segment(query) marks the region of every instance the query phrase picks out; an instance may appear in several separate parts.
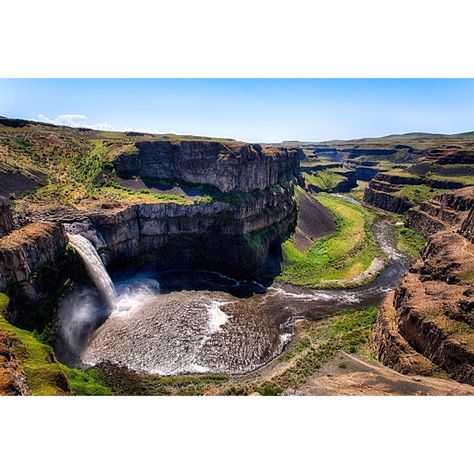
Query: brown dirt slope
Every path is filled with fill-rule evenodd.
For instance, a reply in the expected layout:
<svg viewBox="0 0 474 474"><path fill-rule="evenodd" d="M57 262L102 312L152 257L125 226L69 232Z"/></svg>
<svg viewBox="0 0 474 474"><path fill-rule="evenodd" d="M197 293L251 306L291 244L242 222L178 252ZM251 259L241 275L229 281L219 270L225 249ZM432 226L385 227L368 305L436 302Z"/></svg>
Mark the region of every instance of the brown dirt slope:
<svg viewBox="0 0 474 474"><path fill-rule="evenodd" d="M311 378L302 386L287 395L321 395L325 396L332 395L419 395L474 395L474 388L454 381L422 376L412 376L402 375L394 370L368 362L361 357L341 352L338 356L327 363Z"/></svg>
<svg viewBox="0 0 474 474"><path fill-rule="evenodd" d="M433 205L430 211L443 225L444 230L434 233L430 238L419 259L401 280L394 293L388 295L378 315L374 333L374 348L382 362L405 374L435 374L438 370L437 366L458 381L474 385L474 245L471 240L473 220L469 218L473 215L472 191L462 190L442 197L437 205ZM427 235L432 231L431 220L415 215L420 228L424 227ZM449 201L449 209L442 207Z"/></svg>
<svg viewBox="0 0 474 474"><path fill-rule="evenodd" d="M335 230L335 226L334 217L330 211L319 203L310 193L304 191L297 197L298 207L298 222L295 232L291 238L296 248L301 251L305 251L310 247L314 240Z"/></svg>

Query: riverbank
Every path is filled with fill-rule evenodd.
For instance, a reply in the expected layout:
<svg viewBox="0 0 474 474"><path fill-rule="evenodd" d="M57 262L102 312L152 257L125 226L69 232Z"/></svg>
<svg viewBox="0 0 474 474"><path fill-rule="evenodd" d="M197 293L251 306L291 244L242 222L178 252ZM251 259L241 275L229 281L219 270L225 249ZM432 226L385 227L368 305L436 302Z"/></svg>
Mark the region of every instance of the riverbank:
<svg viewBox="0 0 474 474"><path fill-rule="evenodd" d="M375 276L382 269L384 264L383 253L377 244L372 231L372 226L376 218L376 214L358 205L336 196L322 193L311 197L316 200L333 214L335 223L335 230L327 235L315 239L307 249L299 250L291 238L283 244L283 256L282 271L276 280L281 283L287 283L315 288L332 288L357 286L366 282Z"/></svg>
<svg viewBox="0 0 474 474"><path fill-rule="evenodd" d="M340 312L329 319L321 321L300 321L296 326L296 335L285 352L260 369L242 376L230 376L222 374L211 374L168 376L148 375L110 366L101 366L101 378L114 394L125 395L317 395L473 395L474 391L472 387L442 378L405 376L383 366L376 360L370 344L377 308L370 307Z"/></svg>

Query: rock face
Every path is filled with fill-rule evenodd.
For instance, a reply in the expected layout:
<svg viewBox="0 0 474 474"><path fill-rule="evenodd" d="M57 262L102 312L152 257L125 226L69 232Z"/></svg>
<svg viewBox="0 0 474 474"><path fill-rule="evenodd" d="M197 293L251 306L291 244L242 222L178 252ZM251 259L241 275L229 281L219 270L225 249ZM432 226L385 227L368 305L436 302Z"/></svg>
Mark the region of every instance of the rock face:
<svg viewBox="0 0 474 474"><path fill-rule="evenodd" d="M160 268L200 268L215 269L239 276L250 276L263 269L272 247L278 252L278 243L293 230L296 224L296 207L293 188L299 172L299 162L302 151L283 148L269 148L235 142L191 141L174 142L160 140L136 142L138 153L118 155L114 162L116 174L122 178L139 177L142 181L177 180L186 183L204 184L218 188L221 194L209 203L191 201L187 203L140 201L135 203L113 202L98 204L90 203L80 209L58 208L43 214L37 212L35 218L63 223L70 233L80 233L93 242L106 265L144 256Z"/></svg>
<svg viewBox="0 0 474 474"><path fill-rule="evenodd" d="M474 243L474 207L473 207L464 221L461 228L461 234L466 238L472 243Z"/></svg>
<svg viewBox="0 0 474 474"><path fill-rule="evenodd" d="M0 291L10 284L22 284L28 282L35 272L37 272L43 267L48 264L53 264L55 260L64 249L67 244L67 239L63 228L60 224L48 223L35 223L15 231L8 235L0 239Z"/></svg>
<svg viewBox="0 0 474 474"><path fill-rule="evenodd" d="M357 180L368 181L372 180L380 171L380 169L367 166L356 166L355 170L356 172L356 178Z"/></svg>
<svg viewBox="0 0 474 474"><path fill-rule="evenodd" d="M369 204L384 210L396 213L404 213L414 205L397 194L406 185L412 186L423 185L431 188L438 189L461 189L464 185L458 182L453 182L427 178L422 176L399 176L394 174L382 173L378 173L370 182L368 187L364 193L364 201Z"/></svg>
<svg viewBox="0 0 474 474"><path fill-rule="evenodd" d="M10 207L7 201L0 199L0 237L5 236L13 230L13 221L11 212Z"/></svg>
<svg viewBox="0 0 474 474"><path fill-rule="evenodd" d="M257 189L262 189L286 181L291 176L297 176L299 172L299 162L305 156L301 150L282 148L273 148L236 142L190 141L182 141L175 143L168 141L143 141L136 143L137 153L133 154L124 154L117 157L114 164L117 174L121 177L139 176L143 179L157 180L164 179L176 179L190 183L214 185L224 192L235 190L248 192Z"/></svg>
<svg viewBox="0 0 474 474"><path fill-rule="evenodd" d="M447 229L432 234L420 258L399 283L394 293L388 295L379 313L374 334L374 346L381 361L387 365L403 373L426 375L444 371L458 381L474 385L474 247L472 240L472 206L469 201L473 197L467 190L444 195L439 201L450 208L439 210L440 206L435 206L431 213L443 216L445 220L438 219ZM435 230L429 223L423 227L426 235ZM451 211L456 207L459 215L455 220ZM468 214L466 208L470 204L471 210Z"/></svg>
<svg viewBox="0 0 474 474"><path fill-rule="evenodd" d="M55 223L38 222L14 231L0 239L0 293L8 289L14 306L26 313L40 301L48 296L58 286L60 278L64 276L65 271L64 267L65 263L61 257L67 244L67 238L62 225ZM16 311L12 311L10 320L15 321L19 315Z"/></svg>
<svg viewBox="0 0 474 474"><path fill-rule="evenodd" d="M6 331L0 329L0 396L11 395L28 395L29 391L26 380L26 376L20 368L20 362L16 352L14 346L18 341L14 335Z"/></svg>
<svg viewBox="0 0 474 474"><path fill-rule="evenodd" d="M59 291L60 281L68 277L76 277L78 259L72 253L64 252L67 245L67 232L82 234L92 242L106 265L122 266L131 260L156 265L159 269L182 268L197 268L217 270L243 277L267 276L266 270L271 254L279 257L281 240L291 233L295 227L297 210L294 198L294 181L299 169L299 152L285 149L264 149L257 145L227 142L198 141L173 143L162 140L136 143L140 153L133 155L119 155L116 161L117 171L129 176L140 175L144 181L148 179L170 179L207 184L219 188L208 201L190 200L159 200L155 197L117 201L95 200L83 201L78 208L63 206L35 207L15 217L16 230L11 231L9 225L4 226L7 235L0 239L0 291L8 290L14 310L8 315L11 321L26 327L25 317L43 318L40 312L34 313L35 305ZM5 223L11 217L5 209L3 214Z"/></svg>
<svg viewBox="0 0 474 474"><path fill-rule="evenodd" d="M149 203L126 205L117 203L113 206L88 208L72 218L68 213L56 212L55 219L63 221L70 232L79 232L93 242L105 263L109 264L141 255L146 255L160 267L198 267L224 270L237 275L247 276L261 269L265 262L271 246L293 230L296 223L296 204L293 198L293 186L271 190L250 194L240 202L215 202L208 204L181 205L172 203L160 204Z"/></svg>
<svg viewBox="0 0 474 474"><path fill-rule="evenodd" d="M458 229L465 220L465 236L469 235L469 226L473 226L467 218L470 210L474 209L474 186L456 191L443 194L437 199L433 199L411 209L407 212L406 219L406 225L415 230L426 237L428 237L441 230L454 229Z"/></svg>
<svg viewBox="0 0 474 474"><path fill-rule="evenodd" d="M394 305L394 294L390 293L386 298L379 312L373 334L374 344L377 349L378 355L381 362L403 374L432 375L436 373L437 367L431 361L414 350L398 331L397 322L396 318L397 314Z"/></svg>
<svg viewBox="0 0 474 474"><path fill-rule="evenodd" d="M343 160L347 161L354 160L364 161L378 159L397 160L397 156L402 149L404 158L398 161L413 161L421 156L421 152L410 147L411 146L397 145L391 143L375 148L366 148L354 143L352 147L348 142L339 146L329 146L320 144L316 146L306 145L320 156L337 160Z"/></svg>
<svg viewBox="0 0 474 474"><path fill-rule="evenodd" d="M330 192L339 193L349 192L353 189L357 187L357 174L355 169L350 171L344 172L338 173L340 172L335 171L335 173L340 175L346 179L340 183L333 188Z"/></svg>
<svg viewBox="0 0 474 474"><path fill-rule="evenodd" d="M394 194L400 190L400 186L387 180L383 174L379 173L375 177L374 179L370 181L369 185L365 191L363 199L366 203L384 210L401 214L406 212L411 206L408 201Z"/></svg>

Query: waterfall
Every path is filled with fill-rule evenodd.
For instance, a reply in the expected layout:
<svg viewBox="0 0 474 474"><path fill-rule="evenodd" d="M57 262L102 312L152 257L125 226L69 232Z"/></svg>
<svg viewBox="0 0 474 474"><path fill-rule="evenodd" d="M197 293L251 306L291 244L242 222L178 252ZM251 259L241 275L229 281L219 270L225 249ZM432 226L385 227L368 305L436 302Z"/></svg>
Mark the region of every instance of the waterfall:
<svg viewBox="0 0 474 474"><path fill-rule="evenodd" d="M105 267L93 245L88 239L78 234L68 234L69 242L79 254L86 268L87 272L99 291L102 297L111 309L114 309L116 305L117 293L113 283Z"/></svg>

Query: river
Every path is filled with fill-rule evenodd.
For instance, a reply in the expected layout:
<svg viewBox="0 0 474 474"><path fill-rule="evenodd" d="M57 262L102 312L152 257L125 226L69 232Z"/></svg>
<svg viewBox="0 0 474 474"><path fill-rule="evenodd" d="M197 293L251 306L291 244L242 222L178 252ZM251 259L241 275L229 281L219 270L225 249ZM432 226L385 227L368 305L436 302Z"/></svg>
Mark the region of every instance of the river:
<svg viewBox="0 0 474 474"><path fill-rule="evenodd" d="M118 295L117 304L111 315L101 301L94 286L77 288L64 297L59 311L61 332L56 349L59 358L72 365L91 366L102 363L109 363L141 372L166 375L189 373L214 373L243 374L261 367L281 353L293 336L295 322L302 319L316 320L325 318L341 310L380 304L386 293L393 289L408 267L409 260L395 249L393 225L387 218L381 218L373 225L374 236L389 261L383 271L371 282L353 289L319 290L275 283L267 287L255 281L239 281L215 272L172 270L158 273L151 270L134 274L117 273L112 275Z"/></svg>

